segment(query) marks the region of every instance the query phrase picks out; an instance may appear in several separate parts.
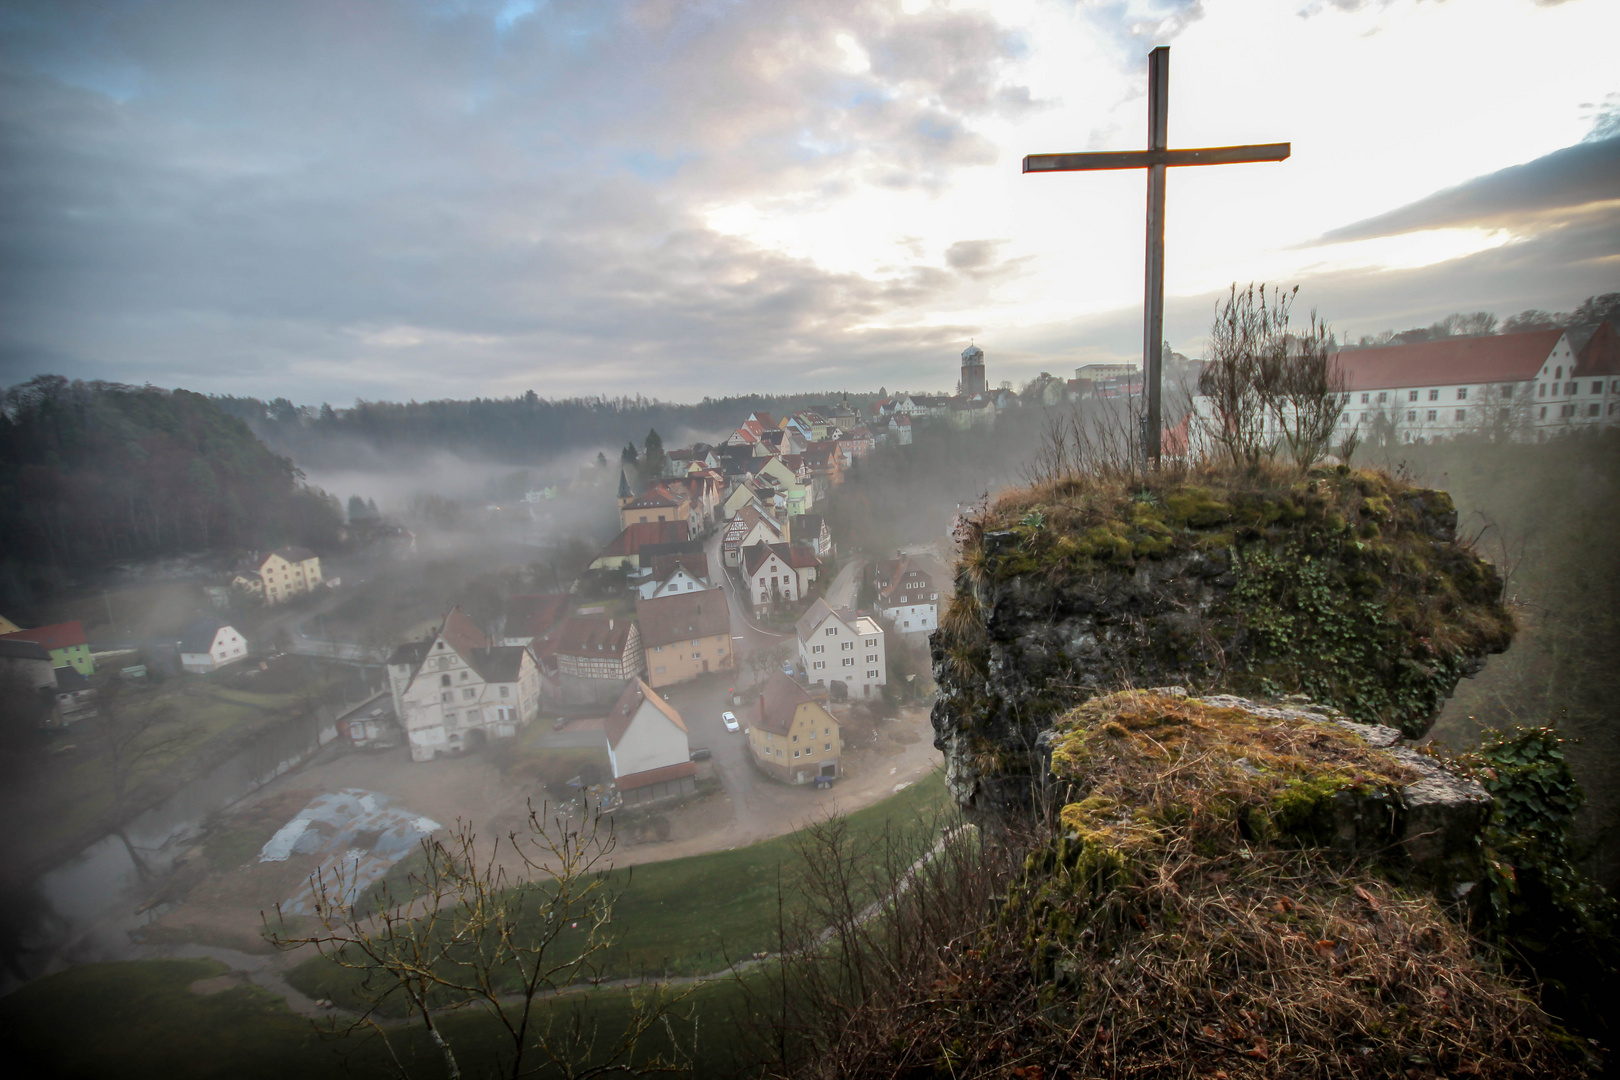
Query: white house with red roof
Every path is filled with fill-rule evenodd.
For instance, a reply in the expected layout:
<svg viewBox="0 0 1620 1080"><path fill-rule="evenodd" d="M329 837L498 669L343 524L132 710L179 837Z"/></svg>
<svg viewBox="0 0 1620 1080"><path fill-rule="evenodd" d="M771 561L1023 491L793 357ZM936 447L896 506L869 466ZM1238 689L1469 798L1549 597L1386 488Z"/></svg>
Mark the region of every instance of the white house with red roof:
<svg viewBox="0 0 1620 1080"><path fill-rule="evenodd" d="M1420 443L1462 435L1500 433L1516 439L1543 439L1554 433L1612 424L1620 420L1620 337L1610 322L1593 326L1442 339L1413 344L1342 350L1335 355L1346 384L1340 426L1345 436L1357 431L1364 437L1381 426L1405 443ZM1193 400L1198 421L1193 432L1193 445L1207 445L1213 410L1208 397ZM1267 419L1267 434L1280 436L1275 418Z"/></svg>
<svg viewBox="0 0 1620 1080"><path fill-rule="evenodd" d="M616 701L603 724L614 785L626 804L642 804L691 793L695 788L696 764L692 762L688 729L679 712L640 678L631 681Z"/></svg>
<svg viewBox="0 0 1620 1080"><path fill-rule="evenodd" d="M529 647L496 645L456 606L429 640L401 645L389 658L388 667L396 714L408 738L413 762L477 749L492 737L510 737L538 716L540 705L540 670Z"/></svg>
<svg viewBox="0 0 1620 1080"><path fill-rule="evenodd" d="M750 599L757 614L765 612L775 603L793 604L802 598L810 583L816 579L821 563L808 545L777 543L773 544L756 544L743 550L743 573L749 585Z"/></svg>

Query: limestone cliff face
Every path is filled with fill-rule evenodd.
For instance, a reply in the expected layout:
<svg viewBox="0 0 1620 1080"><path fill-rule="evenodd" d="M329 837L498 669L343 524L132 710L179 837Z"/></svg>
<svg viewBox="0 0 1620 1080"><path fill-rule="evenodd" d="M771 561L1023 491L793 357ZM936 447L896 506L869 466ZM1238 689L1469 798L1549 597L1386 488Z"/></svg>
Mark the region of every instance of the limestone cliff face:
<svg viewBox="0 0 1620 1080"><path fill-rule="evenodd" d="M1424 733L1460 678L1478 672L1487 654L1505 650L1514 632L1494 569L1456 540L1456 515L1448 496L1379 474L1336 468L1288 477L1253 477L1208 473L1128 489L1080 479L1006 495L968 528L957 569L956 596L931 645L940 693L932 718L953 794L966 806L991 806L1024 794L1038 765L1037 740L1059 714L1101 693L1134 687L1182 685L1196 695L1231 693L1273 699L1297 693L1363 723L1386 725L1411 738Z"/></svg>

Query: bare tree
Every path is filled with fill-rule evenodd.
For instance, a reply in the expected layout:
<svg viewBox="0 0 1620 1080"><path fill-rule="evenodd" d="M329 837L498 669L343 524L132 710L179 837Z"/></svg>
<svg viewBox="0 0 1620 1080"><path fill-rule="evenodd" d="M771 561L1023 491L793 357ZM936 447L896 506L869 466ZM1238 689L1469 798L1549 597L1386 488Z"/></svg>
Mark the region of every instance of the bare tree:
<svg viewBox="0 0 1620 1080"><path fill-rule="evenodd" d="M1220 447L1235 465L1254 465L1271 455L1275 447L1267 440L1266 423L1267 416L1264 362L1273 344L1278 318L1273 301L1267 298L1266 287L1251 285L1240 294L1233 283L1228 298L1218 310L1211 329L1208 363L1200 379L1200 389L1210 403L1212 415L1206 419L1206 435L1211 445Z"/></svg>
<svg viewBox="0 0 1620 1080"><path fill-rule="evenodd" d="M115 801L122 801L127 794L135 772L145 764L179 750L194 735L194 725L181 719L178 707L173 702L157 702L144 707L132 700L133 689L121 679L106 680L96 691L97 716L86 724L107 763Z"/></svg>
<svg viewBox="0 0 1620 1080"><path fill-rule="evenodd" d="M1266 285L1250 285L1240 294L1234 283L1211 328L1210 362L1201 376L1201 390L1210 402L1212 415L1205 419L1205 435L1211 445L1220 447L1236 466L1253 466L1285 449L1298 467L1306 468L1326 454L1337 432L1343 408L1344 379L1336 361L1333 335L1313 310L1305 329L1296 332L1291 325L1291 310L1299 289L1268 291Z"/></svg>
<svg viewBox="0 0 1620 1080"><path fill-rule="evenodd" d="M1345 379L1335 357L1329 329L1313 310L1303 333L1287 334L1287 303L1281 304L1284 332L1267 361L1268 372L1264 384L1270 412L1294 463L1303 470L1327 454L1344 413Z"/></svg>
<svg viewBox="0 0 1620 1080"><path fill-rule="evenodd" d="M337 965L364 973L359 992L367 1009L336 1026L344 1034L368 1030L382 1039L401 1074L405 1072L378 1015L399 998L438 1051L450 1078L460 1078L462 1067L439 1019L446 1011L474 1007L491 1019L507 1037L500 1071L512 1078L543 1072L575 1080L607 1075L682 1071L685 1063L659 1055L637 1062L643 1038L659 1028L677 1045L672 1023L679 1000L660 987L637 992L624 1028L603 1038L576 998L566 1019L535 1006L569 989L597 983L609 947L613 897L606 874L616 842L611 825L596 812L578 824L531 805L523 833L513 830L481 853L472 823L460 822L447 838L422 840L423 868L409 876L403 897L383 884L368 899L351 871L311 877L316 928L308 933L291 933L278 904L276 928L265 916L265 938L283 952L310 945Z"/></svg>

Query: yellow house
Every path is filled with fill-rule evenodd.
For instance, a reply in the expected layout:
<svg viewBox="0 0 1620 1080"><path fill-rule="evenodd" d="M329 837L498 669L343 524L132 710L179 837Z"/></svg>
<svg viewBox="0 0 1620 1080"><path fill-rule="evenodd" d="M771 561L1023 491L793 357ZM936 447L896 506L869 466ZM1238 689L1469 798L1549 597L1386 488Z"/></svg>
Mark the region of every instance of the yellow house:
<svg viewBox="0 0 1620 1080"><path fill-rule="evenodd" d="M734 664L727 599L722 589L714 588L637 600L637 613L649 684L655 688L687 680L712 671L731 670Z"/></svg>
<svg viewBox="0 0 1620 1080"><path fill-rule="evenodd" d="M839 775L841 741L839 723L827 710L817 703L788 675L778 670L766 682L751 722L749 740L755 760L768 774L781 781L796 784L806 783L817 777L835 777Z"/></svg>
<svg viewBox="0 0 1620 1080"><path fill-rule="evenodd" d="M260 559L255 570L260 586L253 591L261 591L266 605L273 605L290 600L295 596L310 592L322 581L319 557L305 548L293 546L277 549Z"/></svg>

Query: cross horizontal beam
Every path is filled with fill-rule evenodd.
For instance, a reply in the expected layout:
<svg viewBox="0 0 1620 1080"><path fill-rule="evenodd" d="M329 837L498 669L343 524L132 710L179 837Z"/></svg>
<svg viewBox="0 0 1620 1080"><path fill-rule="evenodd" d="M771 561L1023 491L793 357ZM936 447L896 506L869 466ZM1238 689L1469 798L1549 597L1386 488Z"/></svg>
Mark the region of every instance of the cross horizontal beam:
<svg viewBox="0 0 1620 1080"><path fill-rule="evenodd" d="M1023 160L1023 173L1135 169L1156 166L1197 166L1286 160L1291 154L1291 143L1182 149L1028 155Z"/></svg>

